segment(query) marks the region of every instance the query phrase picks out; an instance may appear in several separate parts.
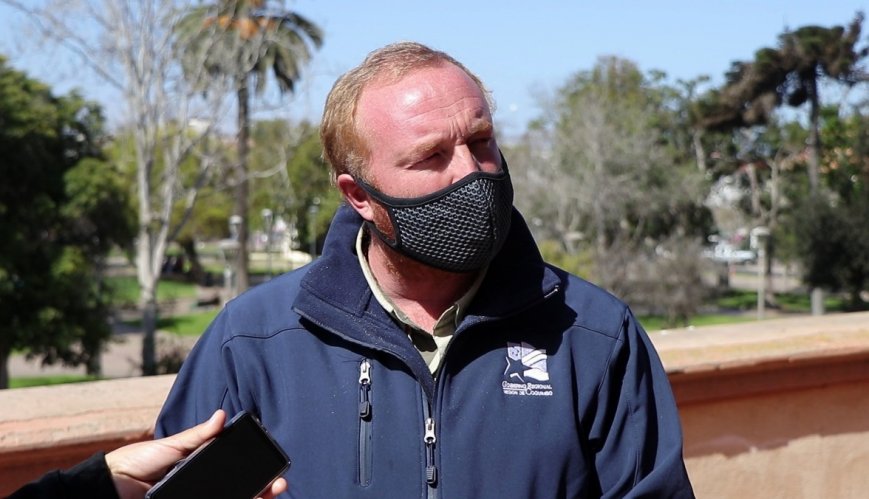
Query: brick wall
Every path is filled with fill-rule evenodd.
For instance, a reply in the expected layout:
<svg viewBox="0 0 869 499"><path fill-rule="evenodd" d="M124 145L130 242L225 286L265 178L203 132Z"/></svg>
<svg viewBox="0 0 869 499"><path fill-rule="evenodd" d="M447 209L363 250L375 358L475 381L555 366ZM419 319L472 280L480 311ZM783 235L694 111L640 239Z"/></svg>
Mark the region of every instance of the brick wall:
<svg viewBox="0 0 869 499"><path fill-rule="evenodd" d="M869 347L869 313L860 313L771 320L744 324L655 332L651 335L667 369L679 406L685 437L685 455L688 468L698 498L809 497L863 498L869 487ZM68 467L99 450L107 450L152 436L153 422L175 377L162 376L0 391L0 497L51 469Z"/></svg>

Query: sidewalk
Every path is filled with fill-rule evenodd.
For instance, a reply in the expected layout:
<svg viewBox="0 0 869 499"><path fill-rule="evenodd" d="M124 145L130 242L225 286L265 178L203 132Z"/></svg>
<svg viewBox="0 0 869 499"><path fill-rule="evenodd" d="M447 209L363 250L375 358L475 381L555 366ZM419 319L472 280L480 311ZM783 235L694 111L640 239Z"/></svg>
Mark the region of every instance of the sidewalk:
<svg viewBox="0 0 869 499"><path fill-rule="evenodd" d="M102 375L106 378L118 378L140 376L141 372L142 347L143 335L141 331L122 333L116 333L113 337L102 356ZM41 366L39 359L26 360L24 355L15 355L10 358L9 365L10 377L35 377L57 375L85 375L85 366L75 367L68 367L60 365L46 366ZM163 342L189 351L198 338L189 336L182 337L169 333L157 331L158 352Z"/></svg>

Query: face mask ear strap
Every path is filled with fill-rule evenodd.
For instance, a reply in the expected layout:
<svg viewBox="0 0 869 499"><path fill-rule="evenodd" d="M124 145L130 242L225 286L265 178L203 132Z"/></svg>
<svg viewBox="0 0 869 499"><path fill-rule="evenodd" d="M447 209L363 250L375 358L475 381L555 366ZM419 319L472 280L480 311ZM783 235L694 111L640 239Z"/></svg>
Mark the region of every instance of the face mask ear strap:
<svg viewBox="0 0 869 499"><path fill-rule="evenodd" d="M359 187L361 187L366 193L374 198L379 201L383 195L375 188L360 178L362 177L353 176L353 179Z"/></svg>
<svg viewBox="0 0 869 499"><path fill-rule="evenodd" d="M365 220L364 223L368 229L370 233L374 234L375 236L396 251L400 251L400 246L397 241L390 238L380 230L376 226L373 222ZM397 226L393 222L393 230L398 230ZM391 219L391 213L390 216Z"/></svg>
<svg viewBox="0 0 869 499"><path fill-rule="evenodd" d="M395 219L393 208L383 201L384 195L375 188L363 180L359 177L354 176L354 181L375 201L385 209L389 217L391 225L396 237L395 240L389 237L379 229L376 226L373 222L367 220L364 222L369 231L390 247L398 251L400 247L398 243L399 239L398 233L399 229Z"/></svg>

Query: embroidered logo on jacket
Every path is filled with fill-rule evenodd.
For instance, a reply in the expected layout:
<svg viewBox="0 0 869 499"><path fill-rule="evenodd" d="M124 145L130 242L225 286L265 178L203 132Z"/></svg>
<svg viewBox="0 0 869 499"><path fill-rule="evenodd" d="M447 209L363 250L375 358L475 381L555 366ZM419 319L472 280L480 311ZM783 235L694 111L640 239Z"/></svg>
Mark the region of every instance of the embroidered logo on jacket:
<svg viewBox="0 0 869 499"><path fill-rule="evenodd" d="M548 383L549 379L547 364L547 355L545 349L537 349L525 342L517 343L507 342L507 348L506 367L502 384L502 389L505 395L514 395L553 396L552 385Z"/></svg>

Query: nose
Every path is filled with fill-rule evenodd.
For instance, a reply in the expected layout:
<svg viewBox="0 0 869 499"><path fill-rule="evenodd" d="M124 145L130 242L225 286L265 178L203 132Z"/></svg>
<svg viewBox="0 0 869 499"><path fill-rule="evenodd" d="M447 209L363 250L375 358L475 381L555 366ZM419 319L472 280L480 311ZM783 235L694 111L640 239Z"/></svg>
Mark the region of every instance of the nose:
<svg viewBox="0 0 869 499"><path fill-rule="evenodd" d="M455 147L451 161L450 168L453 174L452 183L458 181L471 173L481 171L482 169L480 162L474 155L467 144L462 144Z"/></svg>

